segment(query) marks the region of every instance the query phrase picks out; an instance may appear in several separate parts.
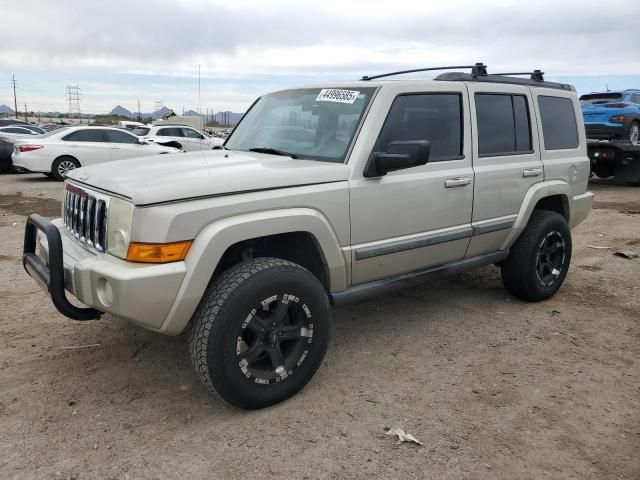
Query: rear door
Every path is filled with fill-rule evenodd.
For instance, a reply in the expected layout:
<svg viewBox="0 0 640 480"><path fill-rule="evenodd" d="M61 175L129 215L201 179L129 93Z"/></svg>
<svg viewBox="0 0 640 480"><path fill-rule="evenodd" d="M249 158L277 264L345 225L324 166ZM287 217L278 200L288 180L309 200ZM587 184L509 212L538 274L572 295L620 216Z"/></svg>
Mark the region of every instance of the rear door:
<svg viewBox="0 0 640 480"><path fill-rule="evenodd" d="M99 128L78 129L62 138L69 154L78 159L82 166L111 161L111 149L104 134L104 130Z"/></svg>
<svg viewBox="0 0 640 480"><path fill-rule="evenodd" d="M536 119L530 89L524 86L474 83L468 83L471 111L472 127L475 134L473 141L473 167L475 174L475 181L472 224L474 233L466 256L473 256L498 250L510 232L529 187L544 180L544 171L540 156Z"/></svg>
<svg viewBox="0 0 640 480"><path fill-rule="evenodd" d="M156 140L157 143L163 143L173 141L179 143L183 149L189 151L190 146L186 140L183 137L182 129L179 127L164 127L159 129L156 134L157 139ZM190 149L193 150L193 147Z"/></svg>

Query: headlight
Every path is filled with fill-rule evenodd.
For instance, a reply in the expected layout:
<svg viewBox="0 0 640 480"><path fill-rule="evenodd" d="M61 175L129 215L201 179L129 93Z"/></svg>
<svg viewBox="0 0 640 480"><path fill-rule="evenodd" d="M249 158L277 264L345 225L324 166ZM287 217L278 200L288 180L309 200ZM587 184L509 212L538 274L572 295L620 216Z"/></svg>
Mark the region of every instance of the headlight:
<svg viewBox="0 0 640 480"><path fill-rule="evenodd" d="M110 199L108 213L107 242L107 252L120 258L126 259L130 240L131 228L134 208L133 204L127 201L115 197Z"/></svg>

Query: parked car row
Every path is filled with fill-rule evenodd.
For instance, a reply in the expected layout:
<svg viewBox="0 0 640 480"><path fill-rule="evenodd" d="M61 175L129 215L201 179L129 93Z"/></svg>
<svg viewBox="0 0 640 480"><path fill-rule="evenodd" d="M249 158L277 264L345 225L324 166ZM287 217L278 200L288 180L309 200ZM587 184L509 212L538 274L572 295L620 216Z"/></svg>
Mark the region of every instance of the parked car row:
<svg viewBox="0 0 640 480"><path fill-rule="evenodd" d="M18 172L38 172L59 180L63 179L70 170L86 165L142 156L211 149L222 146L224 139L211 137L188 126L167 124L157 126L140 124L123 126L119 128L90 126L63 127L53 124L35 126L19 120L3 119L0 125L0 171L14 170Z"/></svg>
<svg viewBox="0 0 640 480"><path fill-rule="evenodd" d="M86 127L71 127L54 131L34 138L19 137L14 139L12 158L14 169L19 172L39 172L58 180L63 180L69 171L82 166L136 157L180 152L177 148L164 146L142 141L136 136L124 130L108 127Z"/></svg>

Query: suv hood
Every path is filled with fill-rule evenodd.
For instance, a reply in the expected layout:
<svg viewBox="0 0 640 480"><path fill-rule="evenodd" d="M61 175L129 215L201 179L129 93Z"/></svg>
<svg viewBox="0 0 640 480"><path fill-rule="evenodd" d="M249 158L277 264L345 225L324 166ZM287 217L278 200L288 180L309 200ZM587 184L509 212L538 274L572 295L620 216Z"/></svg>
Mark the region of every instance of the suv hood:
<svg viewBox="0 0 640 480"><path fill-rule="evenodd" d="M332 182L348 180L349 170L345 164L324 162L248 152L240 152L225 150L213 150L202 152L167 154L104 163L70 171L68 177L73 181L130 198L138 206L193 198Z"/></svg>

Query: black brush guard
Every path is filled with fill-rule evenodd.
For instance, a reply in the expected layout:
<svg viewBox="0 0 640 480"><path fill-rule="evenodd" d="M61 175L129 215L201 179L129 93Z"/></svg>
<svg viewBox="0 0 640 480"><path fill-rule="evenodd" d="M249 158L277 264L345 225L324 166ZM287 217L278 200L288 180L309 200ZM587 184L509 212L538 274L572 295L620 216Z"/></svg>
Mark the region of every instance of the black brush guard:
<svg viewBox="0 0 640 480"><path fill-rule="evenodd" d="M25 227L25 231L23 255L23 264L26 271L47 290L50 295L54 305L60 313L71 319L81 321L98 319L102 313L92 308L83 308L72 305L66 297L64 279L63 254L61 235L57 227L48 220L37 214L32 214L28 217ZM41 261L35 252L36 248L37 230L44 232L47 238L49 251L48 265Z"/></svg>

